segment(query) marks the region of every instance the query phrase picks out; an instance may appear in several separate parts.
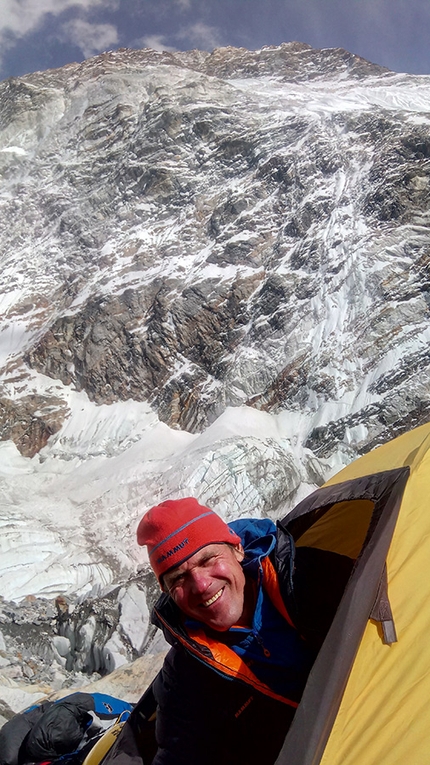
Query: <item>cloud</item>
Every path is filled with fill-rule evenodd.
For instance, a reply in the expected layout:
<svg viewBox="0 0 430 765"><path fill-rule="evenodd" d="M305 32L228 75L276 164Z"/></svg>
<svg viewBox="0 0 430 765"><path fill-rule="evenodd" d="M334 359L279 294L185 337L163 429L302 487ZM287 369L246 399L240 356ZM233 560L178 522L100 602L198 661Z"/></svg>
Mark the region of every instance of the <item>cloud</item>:
<svg viewBox="0 0 430 765"><path fill-rule="evenodd" d="M163 51L174 52L178 49L170 46L165 42L166 38L164 35L147 35L136 41L133 45L133 47L144 47L151 48L157 51Z"/></svg>
<svg viewBox="0 0 430 765"><path fill-rule="evenodd" d="M62 30L67 40L78 46L86 58L105 50L117 44L119 39L117 30L114 25L106 23L94 23L88 22L82 19L73 19L62 26Z"/></svg>
<svg viewBox="0 0 430 765"><path fill-rule="evenodd" d="M157 34L148 34L137 40L133 41L133 47L148 47L158 51L176 52L178 50L194 48L210 51L217 47L222 46L219 32L217 28L199 21L187 26L182 27L180 30L169 35ZM181 43L178 47L171 44L177 41Z"/></svg>
<svg viewBox="0 0 430 765"><path fill-rule="evenodd" d="M196 47L205 50L210 51L217 47L221 47L223 43L221 42L219 30L216 27L208 25L202 22L197 22L180 30L175 36L178 39L183 40L191 47Z"/></svg>
<svg viewBox="0 0 430 765"><path fill-rule="evenodd" d="M106 4L104 0L1 0L2 4L0 19L0 38L10 42L14 38L18 39L23 37L36 29L44 21L47 14L58 16L68 9L73 7L87 11L101 5Z"/></svg>
<svg viewBox="0 0 430 765"><path fill-rule="evenodd" d="M12 49L25 37L38 31L50 17L59 17L67 11L74 11L76 16L84 16L97 8L110 9L117 9L120 0L0 0L1 4L0 19L0 66L7 51ZM88 56L105 49L118 41L118 33L113 25L105 24L88 24L84 21L75 21L58 27L57 38L63 41L67 40L72 41L83 51L84 56Z"/></svg>

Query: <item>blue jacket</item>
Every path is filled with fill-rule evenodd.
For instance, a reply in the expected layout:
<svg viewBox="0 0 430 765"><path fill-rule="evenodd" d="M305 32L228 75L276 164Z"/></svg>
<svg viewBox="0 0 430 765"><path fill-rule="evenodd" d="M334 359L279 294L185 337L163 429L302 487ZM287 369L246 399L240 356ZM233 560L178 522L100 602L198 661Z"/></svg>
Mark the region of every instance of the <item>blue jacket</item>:
<svg viewBox="0 0 430 765"><path fill-rule="evenodd" d="M299 665L292 684L274 690L263 665L253 673L241 659L246 657L237 646L237 635L231 640L231 629L221 644L221 655L213 638L185 623L182 614L169 596L163 594L154 608L153 620L163 631L172 648L166 658L162 671L154 683L154 695L158 705L156 729L158 750L152 765L230 765L271 765L276 758L292 720L313 661L330 624L351 569L351 560L324 551L301 548L296 550L291 536L267 519L235 521L232 526L241 537L245 552L243 567L247 575L262 579L264 588L276 610L286 628L283 635L291 660L291 672ZM296 590L304 595L298 600Z"/></svg>

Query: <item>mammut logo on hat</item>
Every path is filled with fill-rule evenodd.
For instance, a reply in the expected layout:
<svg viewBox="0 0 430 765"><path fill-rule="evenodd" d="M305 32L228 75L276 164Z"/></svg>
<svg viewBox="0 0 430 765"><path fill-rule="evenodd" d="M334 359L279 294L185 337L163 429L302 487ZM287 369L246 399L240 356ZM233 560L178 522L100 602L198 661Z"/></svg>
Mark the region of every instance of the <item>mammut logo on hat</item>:
<svg viewBox="0 0 430 765"><path fill-rule="evenodd" d="M165 553L156 560L157 564L161 563L185 547L189 542L189 541L188 537L187 537L179 543Z"/></svg>

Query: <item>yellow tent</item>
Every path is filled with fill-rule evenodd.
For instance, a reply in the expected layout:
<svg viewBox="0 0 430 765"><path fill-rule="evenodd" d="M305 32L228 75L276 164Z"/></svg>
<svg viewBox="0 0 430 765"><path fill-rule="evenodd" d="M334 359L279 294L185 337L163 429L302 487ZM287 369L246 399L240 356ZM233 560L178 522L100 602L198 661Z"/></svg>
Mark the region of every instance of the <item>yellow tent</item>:
<svg viewBox="0 0 430 765"><path fill-rule="evenodd" d="M297 544L335 550L356 559L354 570L327 637L313 668L301 703L277 761L278 765L428 765L430 761L430 424L426 424L388 443L354 462L303 502L282 522L294 536Z"/></svg>

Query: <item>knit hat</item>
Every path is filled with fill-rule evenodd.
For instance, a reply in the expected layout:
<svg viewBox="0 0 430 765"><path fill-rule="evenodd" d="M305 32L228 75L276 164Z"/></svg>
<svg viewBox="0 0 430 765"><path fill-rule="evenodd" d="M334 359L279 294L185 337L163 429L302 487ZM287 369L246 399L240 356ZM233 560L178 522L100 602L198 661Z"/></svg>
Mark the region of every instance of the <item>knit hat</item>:
<svg viewBox="0 0 430 765"><path fill-rule="evenodd" d="M147 545L150 563L159 581L165 572L180 565L206 545L220 543L225 543L236 545L242 542L240 538L218 515L207 507L199 504L195 498L190 497L185 499L168 500L150 509L142 518L137 529L137 540L139 545Z"/></svg>

